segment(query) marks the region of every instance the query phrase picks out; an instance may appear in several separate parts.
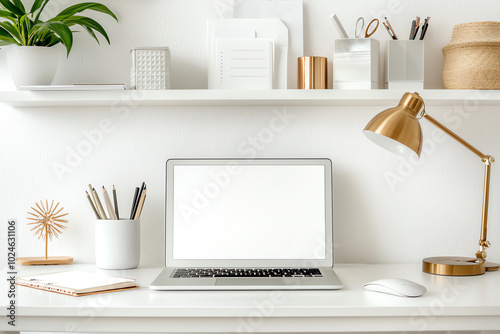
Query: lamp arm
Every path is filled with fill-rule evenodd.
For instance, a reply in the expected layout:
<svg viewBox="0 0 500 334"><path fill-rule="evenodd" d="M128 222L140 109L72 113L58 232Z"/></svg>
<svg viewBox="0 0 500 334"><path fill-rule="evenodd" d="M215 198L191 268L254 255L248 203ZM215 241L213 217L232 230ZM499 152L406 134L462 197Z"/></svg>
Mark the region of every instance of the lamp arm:
<svg viewBox="0 0 500 334"><path fill-rule="evenodd" d="M424 111L424 113L423 117L435 126L442 130L443 131L451 137L467 148L475 154L480 157L483 161L488 158L488 156L484 154L473 146L460 137L455 133L446 127Z"/></svg>
<svg viewBox="0 0 500 334"><path fill-rule="evenodd" d="M490 246L490 242L486 240L487 238L487 220L488 216L489 194L490 183L491 165L495 160L492 156L483 154L483 153L467 142L428 114L423 111L423 117L435 126L440 129L481 158L485 165L485 170L483 194L482 216L481 223L481 234L479 244L481 249L476 254L476 258L485 260L487 255L485 250Z"/></svg>

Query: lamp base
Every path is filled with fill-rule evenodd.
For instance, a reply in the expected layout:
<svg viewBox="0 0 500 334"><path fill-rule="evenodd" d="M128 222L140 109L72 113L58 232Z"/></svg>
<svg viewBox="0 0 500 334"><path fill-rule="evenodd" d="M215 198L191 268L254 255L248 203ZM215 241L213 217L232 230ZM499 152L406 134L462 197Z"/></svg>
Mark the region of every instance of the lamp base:
<svg viewBox="0 0 500 334"><path fill-rule="evenodd" d="M462 257L432 257L423 259L422 270L427 273L432 274L450 276L467 276L480 275L485 273L485 271L497 270L500 265L481 261L476 258ZM490 269L487 269L487 265Z"/></svg>
<svg viewBox="0 0 500 334"><path fill-rule="evenodd" d="M485 262L485 265L486 271L498 271L500 267L500 264L491 262Z"/></svg>

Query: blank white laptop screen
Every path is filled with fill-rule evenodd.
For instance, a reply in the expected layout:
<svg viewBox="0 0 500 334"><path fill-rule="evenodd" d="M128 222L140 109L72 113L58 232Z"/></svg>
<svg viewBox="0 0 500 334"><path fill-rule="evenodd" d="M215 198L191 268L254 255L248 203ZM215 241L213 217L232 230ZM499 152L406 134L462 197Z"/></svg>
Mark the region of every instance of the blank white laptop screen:
<svg viewBox="0 0 500 334"><path fill-rule="evenodd" d="M268 259L325 259L325 167L321 165L248 165L229 166L221 163L221 165L174 165L173 182L173 259L181 260Z"/></svg>

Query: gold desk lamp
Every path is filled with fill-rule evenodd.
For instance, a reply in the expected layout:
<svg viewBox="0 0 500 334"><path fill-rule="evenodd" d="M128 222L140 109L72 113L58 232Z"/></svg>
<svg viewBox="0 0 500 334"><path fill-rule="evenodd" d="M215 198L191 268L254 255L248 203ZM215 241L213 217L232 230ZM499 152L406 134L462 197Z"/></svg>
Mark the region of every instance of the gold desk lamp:
<svg viewBox="0 0 500 334"><path fill-rule="evenodd" d="M479 275L489 271L499 270L499 264L486 262L486 249L491 245L487 238L487 224L491 163L495 161L492 156L484 154L468 143L425 112L425 103L418 93L412 93L406 92L397 107L388 109L378 114L368 123L363 132L371 141L392 152L414 159L419 159L422 147L422 133L419 119L424 118L480 157L485 166L485 170L481 226L480 247L476 254L476 258L460 257L433 257L423 259L423 272L440 275L459 276Z"/></svg>

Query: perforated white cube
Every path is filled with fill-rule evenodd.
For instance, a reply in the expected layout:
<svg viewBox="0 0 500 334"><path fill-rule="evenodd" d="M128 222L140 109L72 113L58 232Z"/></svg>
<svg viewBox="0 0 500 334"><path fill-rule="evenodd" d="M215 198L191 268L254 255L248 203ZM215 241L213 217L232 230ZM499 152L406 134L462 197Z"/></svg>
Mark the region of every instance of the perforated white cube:
<svg viewBox="0 0 500 334"><path fill-rule="evenodd" d="M170 89L170 52L168 47L148 47L146 48L133 48L131 51L131 88L139 90L161 90Z"/></svg>

